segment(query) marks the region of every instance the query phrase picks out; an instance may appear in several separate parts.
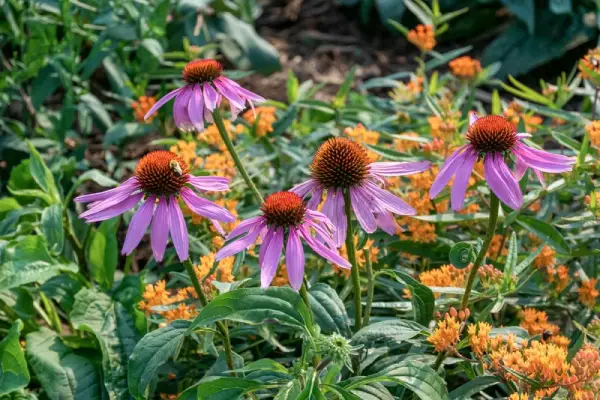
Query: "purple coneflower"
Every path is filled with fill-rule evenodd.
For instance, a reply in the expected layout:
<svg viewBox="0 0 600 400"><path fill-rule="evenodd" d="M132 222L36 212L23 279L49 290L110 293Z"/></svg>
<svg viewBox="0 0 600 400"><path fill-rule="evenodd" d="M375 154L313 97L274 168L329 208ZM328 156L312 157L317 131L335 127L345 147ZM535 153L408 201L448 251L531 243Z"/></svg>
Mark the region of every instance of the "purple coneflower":
<svg viewBox="0 0 600 400"><path fill-rule="evenodd" d="M161 98L147 113L143 119L147 119L168 101L174 98L173 116L177 127L185 131L197 130L201 132L204 128L204 121L212 122L212 113L221 103L224 96L229 102L233 120L245 108L246 102L254 109L253 102L262 102L266 100L258 95L243 88L236 82L222 75L223 70L222 66L218 61L210 59L202 59L189 62L183 69L183 79L187 85L170 92Z"/></svg>
<svg viewBox="0 0 600 400"><path fill-rule="evenodd" d="M350 268L348 261L341 257L333 242L332 233L334 228L328 218L320 212L308 209L302 199L297 195L291 192L278 192L267 197L261 207L263 215L251 218L242 222L229 233L228 240L246 233L246 235L231 242L217 252L216 259L218 261L240 252L254 244L260 235L262 239L259 255L259 265L261 269L261 286L267 289L275 276L285 241L285 255L288 277L292 289L298 290L303 283L305 259L301 238L318 254L327 260L344 268Z"/></svg>
<svg viewBox="0 0 600 400"><path fill-rule="evenodd" d="M210 219L217 229L222 232L219 222L232 222L236 219L226 209L198 196L187 184L201 192L210 191L228 191L228 178L207 176L193 176L188 173L188 166L181 158L172 152L160 150L145 155L138 163L133 177L113 189L97 193L79 196L74 200L81 203L91 203L88 210L79 216L89 223L106 220L120 215L134 207L143 199L143 203L131 220L122 250L123 254L129 255L138 245L152 221L151 245L156 261L162 261L168 240L169 232L180 261L188 258L188 249L189 245L187 227L177 199L182 198L191 211Z"/></svg>
<svg viewBox="0 0 600 400"><path fill-rule="evenodd" d="M523 196L518 182L522 177L528 167L532 168L543 184L542 172L557 173L570 171L575 160L569 157L535 149L522 143L521 139L531 136L526 133L517 133L515 126L503 117L493 115L478 118L475 114L471 114L469 128L466 136L469 143L460 147L445 162L430 189L430 198L435 198L450 181L454 177L451 193L451 203L453 210L458 211L463 207L465 195L471 173L475 163L479 159L483 159L485 178L490 188L497 197L512 209L519 209L523 203ZM516 169L513 175L505 160L512 153L516 159Z"/></svg>
<svg viewBox="0 0 600 400"><path fill-rule="evenodd" d="M345 211L344 192L348 191L353 210L359 223L366 232L371 233L379 227L390 235L396 234L397 226L392 214L405 215L413 215L417 212L402 200L380 186L386 183L385 177L409 175L427 170L430 166L430 161L416 162L370 162L366 149L359 144L350 140L338 137L327 140L317 151L310 166L311 179L294 187L290 190L302 197L313 194L307 206L313 210L319 205L323 192L327 190L327 197L321 210L331 221L336 228L334 241L337 247L341 247L346 238L347 222Z"/></svg>

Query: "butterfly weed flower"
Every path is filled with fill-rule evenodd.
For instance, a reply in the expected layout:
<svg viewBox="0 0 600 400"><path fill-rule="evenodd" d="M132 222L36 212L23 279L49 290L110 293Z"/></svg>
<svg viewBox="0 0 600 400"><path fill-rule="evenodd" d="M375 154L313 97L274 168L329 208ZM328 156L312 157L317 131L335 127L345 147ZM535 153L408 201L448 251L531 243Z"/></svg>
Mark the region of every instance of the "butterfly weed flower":
<svg viewBox="0 0 600 400"><path fill-rule="evenodd" d="M74 201L82 203L90 203L89 208L79 216L89 223L106 220L122 214L136 206L139 202L144 201L131 220L122 250L122 254L129 255L138 246L147 229L151 224L151 245L156 261L162 261L167 244L169 233L180 260L186 260L189 254L188 250L189 246L187 227L179 203L179 198L194 212L210 219L217 229L224 234L218 222L233 222L234 218L229 211L199 196L191 189L193 188L200 192L211 191L225 191L229 189L227 178L208 176L194 176L190 174L186 163L177 155L169 151L159 150L145 155L137 164L134 175L116 188L97 193L79 196Z"/></svg>
<svg viewBox="0 0 600 400"><path fill-rule="evenodd" d="M451 204L454 211L462 209L471 173L477 160L483 158L485 178L491 190L500 200L513 209L519 209L523 203L523 197L518 182L523 176L527 168L532 168L543 184L543 177L542 172L557 173L570 171L575 161L573 158L535 149L524 144L521 140L531 135L517 132L515 126L503 117L493 115L478 118L474 113L470 115L470 125L466 136L469 143L460 147L447 159L432 185L429 196L434 199L450 181L454 177L451 193ZM512 153L516 159L516 167L513 175L506 162L507 157Z"/></svg>
<svg viewBox="0 0 600 400"><path fill-rule="evenodd" d="M217 252L215 260L219 261L240 252L254 244L260 235L262 239L259 255L259 264L261 271L261 287L265 288L269 287L276 273L280 257L286 241L285 255L288 277L291 287L297 291L303 283L305 260L301 238L319 255L332 263L346 268L350 268L348 261L341 257L334 244L332 234L334 227L326 216L319 212L307 208L303 200L293 192L278 192L267 197L261 207L262 215L245 220L235 227L228 236L228 240L241 236L230 242Z"/></svg>
<svg viewBox="0 0 600 400"><path fill-rule="evenodd" d="M331 221L335 227L335 245L340 248L346 239L347 221L344 209L344 193L348 191L353 210L362 228L368 233L374 232L378 227L391 235L396 234L397 226L392 214L405 215L413 215L417 212L405 202L382 187L387 183L385 177L409 175L427 170L430 166L429 161L417 162L370 162L367 150L356 142L340 137L327 140L317 151L310 167L311 179L294 187L290 190L303 198L311 193L312 197L308 203L308 208L315 209L319 205L324 191L328 193L322 211Z"/></svg>
<svg viewBox="0 0 600 400"><path fill-rule="evenodd" d="M232 115L232 119L236 118L239 113L245 109L247 103L254 109L254 102L262 102L266 100L258 95L241 87L238 83L222 75L223 71L222 65L218 61L210 59L198 59L190 62L184 67L182 77L186 84L182 87L174 90L162 97L146 114L144 118L148 119L161 107L169 101L174 98L173 115L177 127L185 131L202 131L204 127L204 121L213 122L212 113L219 106L224 98L228 100Z"/></svg>

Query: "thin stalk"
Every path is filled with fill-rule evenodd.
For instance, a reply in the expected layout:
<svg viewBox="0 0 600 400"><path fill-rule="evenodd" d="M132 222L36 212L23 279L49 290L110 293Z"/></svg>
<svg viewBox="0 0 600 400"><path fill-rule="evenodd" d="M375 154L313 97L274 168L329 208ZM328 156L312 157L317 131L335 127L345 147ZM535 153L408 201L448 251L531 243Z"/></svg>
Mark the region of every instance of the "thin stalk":
<svg viewBox="0 0 600 400"><path fill-rule="evenodd" d="M237 375L233 371L235 368L233 360L231 343L227 326L221 320L215 323L222 338L227 364L233 376ZM184 263L184 265L202 306L204 307L209 303L203 291L201 285L195 272L194 267L190 259L187 259Z"/></svg>
<svg viewBox="0 0 600 400"><path fill-rule="evenodd" d="M62 326L60 318L52 302L48 299L44 293L40 291L40 298L48 316L51 324L50 323L51 328L59 334L62 334Z"/></svg>
<svg viewBox="0 0 600 400"><path fill-rule="evenodd" d="M222 117L218 108L213 111L213 119L219 131L221 137L235 163L245 182L250 189L257 202L262 205L263 199L260 193L251 179L236 151L229 135L229 133L224 125Z"/></svg>
<svg viewBox="0 0 600 400"><path fill-rule="evenodd" d="M362 326L368 326L369 322L372 306L374 294L375 282L372 265L370 258L370 249L366 248L365 247L364 251L366 263L366 268L368 284L367 300L364 312Z"/></svg>
<svg viewBox="0 0 600 400"><path fill-rule="evenodd" d="M437 371L442 364L445 358L446 358L447 352L441 352L436 359L436 360L433 366L434 371Z"/></svg>
<svg viewBox="0 0 600 400"><path fill-rule="evenodd" d="M362 325L362 311L361 290L359 266L356 259L356 253L353 234L352 226L351 222L352 210L349 191L344 192L345 210L347 221L347 229L345 242L347 251L348 259L351 265L351 277L353 288L355 311L355 330L357 331L361 329Z"/></svg>
<svg viewBox="0 0 600 400"><path fill-rule="evenodd" d="M489 220L485 240L476 258L468 277L461 305L461 310L466 309L468 305L470 292L471 292L478 269L481 265L489 248L491 242L494 235L497 223L500 204L498 197L492 192L491 195Z"/></svg>
<svg viewBox="0 0 600 400"><path fill-rule="evenodd" d="M310 329L312 335L316 334L313 332L314 328L314 318L311 307L307 287L307 283L305 278L303 282L299 292L307 308L310 320ZM313 357L313 367L317 367L321 361L319 356L315 354Z"/></svg>

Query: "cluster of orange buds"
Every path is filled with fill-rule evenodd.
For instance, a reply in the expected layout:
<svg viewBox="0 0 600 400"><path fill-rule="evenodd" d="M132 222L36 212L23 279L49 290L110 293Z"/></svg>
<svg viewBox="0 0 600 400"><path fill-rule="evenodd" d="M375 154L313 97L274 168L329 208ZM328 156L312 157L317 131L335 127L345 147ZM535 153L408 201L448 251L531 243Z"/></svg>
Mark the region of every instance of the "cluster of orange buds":
<svg viewBox="0 0 600 400"><path fill-rule="evenodd" d="M431 153L440 153L445 149L445 145L444 141L439 138L434 138L431 143L426 143L421 146L423 152L428 154Z"/></svg>
<svg viewBox="0 0 600 400"><path fill-rule="evenodd" d="M600 48L595 48L590 50L589 50L587 54L581 59L581 64L588 70L596 73L600 73ZM583 78L590 78L589 74L579 64L579 69Z"/></svg>
<svg viewBox="0 0 600 400"><path fill-rule="evenodd" d="M543 120L542 118L536 115L530 115L526 113L521 105L515 101L512 101L503 112L504 117L512 123L513 125L517 126L522 118L525 128L528 133L532 133L536 131L538 126L542 124Z"/></svg>
<svg viewBox="0 0 600 400"><path fill-rule="evenodd" d="M508 250L506 246L506 240L504 235L499 234L495 234L492 238L488 251L486 254L489 257L495 258L497 256L505 256L508 254Z"/></svg>
<svg viewBox="0 0 600 400"><path fill-rule="evenodd" d="M570 281L569 270L565 265L561 265L557 267L548 267L546 270L546 280L550 285L551 290L554 295L558 295L563 292L568 285Z"/></svg>
<svg viewBox="0 0 600 400"><path fill-rule="evenodd" d="M156 102L156 98L152 96L140 96L137 101L133 101L131 104L131 108L132 108L134 112L134 116L137 121L141 123L149 123L156 117L156 113L149 117L148 120L144 120L144 117L149 110L154 106Z"/></svg>
<svg viewBox="0 0 600 400"><path fill-rule="evenodd" d="M229 257L219 261L215 271L211 273L216 261L215 253L209 253L209 254L200 258L200 264L194 266L196 275L202 284L202 288L206 295L213 292L213 287L212 282L216 280L222 282L233 282L235 279L233 272L235 257Z"/></svg>
<svg viewBox="0 0 600 400"><path fill-rule="evenodd" d="M556 325L548 322L548 315L543 311L539 311L533 308L524 308L519 313L519 318L521 321L520 326L526 330L531 336L544 334L548 332L553 335L555 335L559 332L560 328Z"/></svg>
<svg viewBox="0 0 600 400"><path fill-rule="evenodd" d="M277 108L269 106L260 106L253 110L249 110L245 112L242 116L249 124L254 125L258 118L258 123L256 126L256 135L260 137L264 137L269 133L273 132L273 124L277 119L275 113Z"/></svg>
<svg viewBox="0 0 600 400"><path fill-rule="evenodd" d="M468 56L462 56L451 61L449 64L452 74L462 79L471 80L475 78L482 70L480 61L479 61Z"/></svg>
<svg viewBox="0 0 600 400"><path fill-rule="evenodd" d="M542 250L535 258L533 263L536 268L540 269L552 267L557 263L555 257L556 251L552 247L548 246L544 246Z"/></svg>
<svg viewBox="0 0 600 400"><path fill-rule="evenodd" d="M582 304L591 309L593 309L596 305L597 298L600 293L596 287L599 279L593 278L586 280L582 280L579 289L578 288L579 299Z"/></svg>
<svg viewBox="0 0 600 400"><path fill-rule="evenodd" d="M434 269L420 273L418 278L421 283L429 287L464 287L466 283L466 279L471 269L471 264L465 268L457 268L450 264L446 265L442 265L440 268ZM436 293L436 297L440 296Z"/></svg>
<svg viewBox="0 0 600 400"><path fill-rule="evenodd" d="M435 47L436 43L435 37L435 33L434 29L432 25L428 25L418 24L414 29L409 31L407 35L407 40L416 46L423 51L430 51Z"/></svg>
<svg viewBox="0 0 600 400"><path fill-rule="evenodd" d="M596 147L600 147L600 120L595 120L597 121L593 121L585 126L586 131L589 136L591 144Z"/></svg>
<svg viewBox="0 0 600 400"><path fill-rule="evenodd" d="M467 329L467 333L469 338L470 345L473 352L476 356L481 358L486 351L487 353L492 327L489 323L483 322L479 322L475 324L470 324Z"/></svg>
<svg viewBox="0 0 600 400"><path fill-rule="evenodd" d="M418 149L420 146L420 142L413 140L401 138L394 138L393 145L394 150L401 152L409 152L412 150ZM415 132L404 132L399 135L406 137L417 138L421 136Z"/></svg>
<svg viewBox="0 0 600 400"><path fill-rule="evenodd" d="M493 286L500 285L504 278L504 272L500 271L490 264L487 264L482 266L477 270L477 274L483 287L485 288Z"/></svg>
<svg viewBox="0 0 600 400"><path fill-rule="evenodd" d="M447 116L442 119L441 117L437 116L432 116L428 118L428 122L430 129L431 134L433 138L441 139L446 142L450 142L457 131L459 121L456 117L452 116Z"/></svg>
<svg viewBox="0 0 600 400"><path fill-rule="evenodd" d="M433 345L436 352L442 352L454 349L460 338L461 324L469 318L470 313L469 309L458 311L452 306L442 319L439 319L433 332L428 338L427 341Z"/></svg>

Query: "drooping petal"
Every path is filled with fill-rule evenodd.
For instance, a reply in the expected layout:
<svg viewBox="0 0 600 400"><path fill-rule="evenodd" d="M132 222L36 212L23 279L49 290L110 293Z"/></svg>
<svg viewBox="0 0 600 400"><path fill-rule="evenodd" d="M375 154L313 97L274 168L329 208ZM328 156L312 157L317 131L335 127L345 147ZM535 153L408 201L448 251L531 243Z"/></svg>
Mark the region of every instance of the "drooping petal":
<svg viewBox="0 0 600 400"><path fill-rule="evenodd" d="M346 239L347 231L347 217L345 211L345 200L342 189L336 189L333 206L333 213L332 218L329 218L335 229L333 237L336 248L342 247Z"/></svg>
<svg viewBox="0 0 600 400"><path fill-rule="evenodd" d="M328 217L321 212L315 210L307 209L306 213L310 219L311 219L315 221L320 224L323 224L328 229L332 232L336 230L336 229L334 225Z"/></svg>
<svg viewBox="0 0 600 400"><path fill-rule="evenodd" d="M366 191L378 201L386 209L396 214L401 215L415 215L417 211L401 199L388 191L370 182L367 182L364 189Z"/></svg>
<svg viewBox="0 0 600 400"><path fill-rule="evenodd" d="M189 131L193 130L193 124L189 116L188 108L193 91L193 86L185 86L175 100L173 111L173 115L176 126L180 129L184 131Z"/></svg>
<svg viewBox="0 0 600 400"><path fill-rule="evenodd" d="M152 115L161 107L166 103L179 94L185 88L183 87L174 90L168 93L155 103L145 115L143 120L146 120Z"/></svg>
<svg viewBox="0 0 600 400"><path fill-rule="evenodd" d="M353 210L358 221L362 228L368 233L374 232L377 228L377 224L374 216L370 206L371 201L368 197L364 195L360 189L356 187L353 187L349 189L350 191L350 196Z"/></svg>
<svg viewBox="0 0 600 400"><path fill-rule="evenodd" d="M195 84L192 90L192 93L188 108L188 113L189 117L195 128L200 133L204 128L204 104L202 88L199 84Z"/></svg>
<svg viewBox="0 0 600 400"><path fill-rule="evenodd" d="M297 291L299 290L302 284L304 275L305 259L303 247L296 228L291 228L289 231L285 256L287 269L288 279L292 288Z"/></svg>
<svg viewBox="0 0 600 400"><path fill-rule="evenodd" d="M337 248L337 247L330 233L320 224L318 224L313 221L307 221L306 224L307 225L314 229L315 232L318 238L324 242L331 248Z"/></svg>
<svg viewBox="0 0 600 400"><path fill-rule="evenodd" d="M265 220L263 216L258 216L247 219L243 221L239 224L231 231L227 237L227 240L230 240L253 229L255 229L258 225L263 224Z"/></svg>
<svg viewBox="0 0 600 400"><path fill-rule="evenodd" d="M369 169L371 173L384 176L401 176L413 174L417 173L422 172L430 168L431 164L429 161L423 161L421 162L375 162L370 164Z"/></svg>
<svg viewBox="0 0 600 400"><path fill-rule="evenodd" d="M386 211L384 212L376 214L377 226L378 224L379 228L390 235L395 235L398 229L398 226L393 216L390 212Z"/></svg>
<svg viewBox="0 0 600 400"><path fill-rule="evenodd" d="M300 235L314 251L322 257L331 262L343 268L351 268L351 264L339 254L339 252L328 248L315 240L308 231L307 227L303 226L299 228Z"/></svg>
<svg viewBox="0 0 600 400"><path fill-rule="evenodd" d="M264 102L267 100L266 99L238 85L237 90L238 95L239 95L244 98L249 102L254 102L259 103Z"/></svg>
<svg viewBox="0 0 600 400"><path fill-rule="evenodd" d="M259 266L262 270L262 268L267 251L269 249L269 245L274 236L275 232L275 229L267 228L263 238L262 239L260 247L258 263Z"/></svg>
<svg viewBox="0 0 600 400"><path fill-rule="evenodd" d="M514 173L515 178L519 181L522 179L528 167L526 163L519 157L517 155L516 159L516 163Z"/></svg>
<svg viewBox="0 0 600 400"><path fill-rule="evenodd" d="M116 187L111 189L96 193L83 195L76 197L73 201L80 203L84 203L97 202L105 200L115 195L126 192L131 194L140 188L139 182L136 177L132 177L127 180Z"/></svg>
<svg viewBox="0 0 600 400"><path fill-rule="evenodd" d="M253 230L249 231L247 235L228 244L220 249L215 256L217 262L223 259L236 254L244 250L254 244L261 231L264 226L264 222L255 226Z"/></svg>
<svg viewBox="0 0 600 400"><path fill-rule="evenodd" d="M278 228L274 231L270 230L267 234L267 239L270 232L272 236L268 242L267 246L263 257L263 248L265 244L261 245L261 250L260 254L263 259L261 264L260 262L261 274L261 287L265 289L269 287L276 273L283 246L283 242L284 236L282 228Z"/></svg>
<svg viewBox="0 0 600 400"><path fill-rule="evenodd" d="M139 202L143 197L143 193L139 193L129 197L122 201L110 207L97 212L86 217L86 220L88 223L93 222L97 222L113 218L122 214L129 210L139 203Z"/></svg>
<svg viewBox="0 0 600 400"><path fill-rule="evenodd" d="M517 136L517 139L521 139L530 138L532 137L532 135L528 133L519 133L515 136Z"/></svg>
<svg viewBox="0 0 600 400"><path fill-rule="evenodd" d="M232 117L231 119L234 120L237 116L245 107L245 102L237 93L228 81L229 80L222 79L225 77L219 77L213 81L216 86L218 90L222 95L228 99L230 106Z"/></svg>
<svg viewBox="0 0 600 400"><path fill-rule="evenodd" d="M190 176L188 183L198 190L203 191L208 191L210 192L215 191L225 191L229 190L229 183L230 179L226 177L214 176Z"/></svg>
<svg viewBox="0 0 600 400"><path fill-rule="evenodd" d="M457 211L463 208L464 200L470 177L475 163L477 159L478 155L475 151L467 151L467 153L458 169L457 169L451 193L451 203L453 211Z"/></svg>
<svg viewBox="0 0 600 400"><path fill-rule="evenodd" d="M546 188L546 183L543 174L543 172L537 169L533 169L535 174L539 181L542 186L542 187Z"/></svg>
<svg viewBox="0 0 600 400"><path fill-rule="evenodd" d="M146 200L134 215L129 225L129 226L122 250L122 254L129 255L139 244L152 220L156 198L153 194Z"/></svg>
<svg viewBox="0 0 600 400"><path fill-rule="evenodd" d="M86 219L103 211L118 205L132 196L136 194L125 191L117 193L103 201L97 201L90 204L88 210L80 214L78 218ZM142 193L137 193L138 194Z"/></svg>
<svg viewBox="0 0 600 400"><path fill-rule="evenodd" d="M203 85L203 91L205 108L209 110L210 112L214 111L214 110L218 103L218 95L214 88L213 88L211 84L208 83Z"/></svg>
<svg viewBox="0 0 600 400"><path fill-rule="evenodd" d="M172 195L169 200L169 229L173 243L180 261L182 262L188 258L189 254L189 245L188 232L184 217L178 203L177 199Z"/></svg>
<svg viewBox="0 0 600 400"><path fill-rule="evenodd" d="M191 211L202 216L224 222L231 222L235 221L235 217L226 209L208 200L202 198L195 194L191 189L185 187L180 190L180 194L182 198Z"/></svg>
<svg viewBox="0 0 600 400"><path fill-rule="evenodd" d="M430 189L429 195L431 199L434 199L444 188L448 183L462 162L465 152L462 151L469 145L461 147L454 152L445 162L443 166L436 177Z"/></svg>
<svg viewBox="0 0 600 400"><path fill-rule="evenodd" d="M158 203L152 222L151 231L151 245L154 257L159 263L163 259L168 240L169 232L169 213L167 200L161 196Z"/></svg>
<svg viewBox="0 0 600 400"><path fill-rule="evenodd" d="M313 191L310 199L307 204L307 208L313 210L317 209L322 200L323 190L321 186L317 186Z"/></svg>
<svg viewBox="0 0 600 400"><path fill-rule="evenodd" d="M224 230L219 221L212 219L210 219L211 222L216 231L222 236L225 236L226 234L225 230Z"/></svg>
<svg viewBox="0 0 600 400"><path fill-rule="evenodd" d="M530 167L544 172L555 173L567 172L572 170L572 164L575 162L573 158L538 150L522 144L520 144L517 148L513 150L516 156L522 160L526 164Z"/></svg>
<svg viewBox="0 0 600 400"><path fill-rule="evenodd" d="M504 161L502 154L498 153L493 153L485 155L484 168L485 178L490 188L496 195L499 199L513 209L519 209L522 204L522 194L517 181L512 174Z"/></svg>
<svg viewBox="0 0 600 400"><path fill-rule="evenodd" d="M302 198L306 197L309 193L313 191L318 185L317 181L313 179L310 179L302 183L296 185L289 190L291 192L296 194L300 197Z"/></svg>

